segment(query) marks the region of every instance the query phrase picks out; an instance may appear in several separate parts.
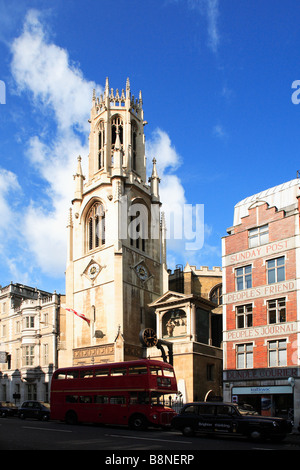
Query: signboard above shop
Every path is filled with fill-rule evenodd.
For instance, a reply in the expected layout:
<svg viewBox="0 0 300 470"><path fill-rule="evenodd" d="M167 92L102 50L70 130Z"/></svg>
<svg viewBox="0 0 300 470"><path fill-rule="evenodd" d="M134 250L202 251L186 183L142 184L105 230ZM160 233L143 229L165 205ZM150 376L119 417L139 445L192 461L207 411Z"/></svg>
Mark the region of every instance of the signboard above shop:
<svg viewBox="0 0 300 470"><path fill-rule="evenodd" d="M287 385L288 386L270 386L238 387L233 387L231 392L235 395L255 395L276 394L291 394L293 393L293 389L291 386Z"/></svg>
<svg viewBox="0 0 300 470"><path fill-rule="evenodd" d="M273 368L251 369L245 369L227 370L223 371L223 380L228 382L229 381L236 381L255 380L278 379L288 379L291 377L300 377L300 369L297 367L287 367L285 368Z"/></svg>

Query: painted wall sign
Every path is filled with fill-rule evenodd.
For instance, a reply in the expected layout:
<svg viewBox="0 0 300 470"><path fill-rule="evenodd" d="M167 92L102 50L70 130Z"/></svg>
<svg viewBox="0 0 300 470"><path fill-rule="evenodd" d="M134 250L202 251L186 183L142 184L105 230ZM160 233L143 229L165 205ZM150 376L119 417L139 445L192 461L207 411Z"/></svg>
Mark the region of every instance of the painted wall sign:
<svg viewBox="0 0 300 470"><path fill-rule="evenodd" d="M290 280L279 283L266 285L248 289L241 291L237 291L229 293L223 295L223 304L229 304L244 301L248 301L259 297L263 297L280 294L284 294L291 291L296 290L296 280Z"/></svg>
<svg viewBox="0 0 300 470"><path fill-rule="evenodd" d="M262 257L270 256L281 252L295 248L295 239L296 238L292 237L287 239L281 240L264 245L263 245L243 251L226 255L223 259L223 268L228 266L253 260Z"/></svg>
<svg viewBox="0 0 300 470"><path fill-rule="evenodd" d="M296 322L291 322L289 323L284 323L280 324L268 325L257 327L251 328L237 329L229 331L224 332L223 341L230 341L250 339L254 339L260 337L269 337L278 335L282 335L295 333L298 331Z"/></svg>

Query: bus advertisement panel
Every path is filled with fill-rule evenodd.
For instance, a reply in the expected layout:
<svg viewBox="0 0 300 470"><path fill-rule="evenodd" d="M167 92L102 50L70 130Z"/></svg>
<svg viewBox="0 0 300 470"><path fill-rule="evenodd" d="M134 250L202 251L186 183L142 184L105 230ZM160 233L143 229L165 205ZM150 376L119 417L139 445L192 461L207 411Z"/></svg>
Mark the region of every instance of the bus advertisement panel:
<svg viewBox="0 0 300 470"><path fill-rule="evenodd" d="M51 411L51 419L64 421L70 424L81 422L86 422L119 425L126 425L134 429L142 430L154 425L163 427L169 425L176 412L167 405L172 395L177 393L177 384L173 367L169 364L161 361L142 359L142 360L114 363L99 364L77 367L69 367L58 369L54 372L51 383L50 405Z"/></svg>

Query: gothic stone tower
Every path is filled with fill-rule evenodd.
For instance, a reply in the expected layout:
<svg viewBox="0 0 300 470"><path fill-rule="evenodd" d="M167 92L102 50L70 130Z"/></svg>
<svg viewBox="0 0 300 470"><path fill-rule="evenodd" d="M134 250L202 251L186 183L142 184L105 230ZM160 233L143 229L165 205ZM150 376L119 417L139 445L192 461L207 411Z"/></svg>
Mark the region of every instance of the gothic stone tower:
<svg viewBox="0 0 300 470"><path fill-rule="evenodd" d="M109 84L106 78L105 93L98 98L93 94L90 122L88 169L87 179L83 176L80 156L75 177L75 194L70 211L68 226L68 256L66 272L66 307L86 316L86 320L67 310L61 309L59 366L128 360L141 357L139 334L143 328L156 326L148 306L167 289L167 279L164 229L160 212L159 180L154 159L151 178L146 183L146 162L145 153L144 120L141 92L137 100L131 94L128 78L125 92L109 90Z"/></svg>

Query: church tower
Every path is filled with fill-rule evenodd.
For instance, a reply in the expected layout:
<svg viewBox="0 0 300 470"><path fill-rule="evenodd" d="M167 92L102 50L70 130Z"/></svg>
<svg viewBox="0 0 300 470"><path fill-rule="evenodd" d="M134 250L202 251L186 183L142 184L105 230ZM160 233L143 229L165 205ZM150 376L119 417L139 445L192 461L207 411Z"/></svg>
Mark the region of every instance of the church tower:
<svg viewBox="0 0 300 470"><path fill-rule="evenodd" d="M166 252L164 232L159 194L159 179L154 158L151 176L147 182L146 171L144 120L141 91L138 99L131 95L129 79L127 79L125 92L110 90L107 78L104 94L98 97L93 93L90 121L88 168L87 175L83 175L81 157L78 157L76 174L74 175L75 191L68 222L68 254L66 273L66 302L61 314L59 361L59 366L129 360L141 357L139 334L144 327L155 327L155 321L148 306L167 289Z"/></svg>

